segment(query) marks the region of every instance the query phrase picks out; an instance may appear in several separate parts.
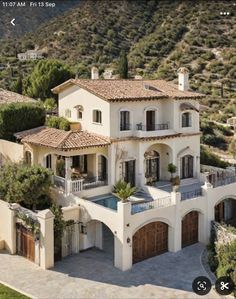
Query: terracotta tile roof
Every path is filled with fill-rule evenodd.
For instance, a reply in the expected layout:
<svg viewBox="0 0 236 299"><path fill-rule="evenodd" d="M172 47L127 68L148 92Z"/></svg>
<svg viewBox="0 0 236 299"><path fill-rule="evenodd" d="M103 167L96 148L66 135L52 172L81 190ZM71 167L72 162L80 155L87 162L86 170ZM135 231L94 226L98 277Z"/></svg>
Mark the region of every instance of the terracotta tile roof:
<svg viewBox="0 0 236 299"><path fill-rule="evenodd" d="M35 102L35 100L29 97L21 95L17 93L0 88L0 104L12 103L19 102Z"/></svg>
<svg viewBox="0 0 236 299"><path fill-rule="evenodd" d="M110 139L107 137L85 131L65 131L52 128L43 127L39 127L34 129L21 132L15 134L16 137L21 140L22 143L28 143L43 146L49 147L61 150L72 150L85 148L92 147L105 146L110 144Z"/></svg>
<svg viewBox="0 0 236 299"><path fill-rule="evenodd" d="M147 100L167 98L184 99L188 98L192 98L197 99L205 96L202 94L190 91L180 91L177 85L163 80L97 80L75 79L71 79L52 89L53 93L58 93L71 86L76 85L88 91L105 100L110 101L119 101L142 100Z"/></svg>

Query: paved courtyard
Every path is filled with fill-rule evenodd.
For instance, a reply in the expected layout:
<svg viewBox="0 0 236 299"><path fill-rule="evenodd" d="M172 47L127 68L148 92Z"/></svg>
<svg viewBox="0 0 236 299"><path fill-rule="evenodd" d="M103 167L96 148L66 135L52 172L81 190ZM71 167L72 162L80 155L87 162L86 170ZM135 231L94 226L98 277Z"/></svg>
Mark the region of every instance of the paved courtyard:
<svg viewBox="0 0 236 299"><path fill-rule="evenodd" d="M89 298L97 298L101 299L110 298L161 298L181 299L188 298L202 298L191 291L191 285L194 278L201 275L207 275L200 262L200 257L204 246L201 244L196 244L176 253L167 253L136 264L133 267L130 271L123 272L113 267L113 262L110 255L105 252L94 249L86 251L77 255L68 257L62 261L57 263L53 269L44 271L29 261L19 256L11 256L6 253L0 253L0 281L7 283L12 286L27 293L36 298ZM221 298L213 291L203 298Z"/></svg>

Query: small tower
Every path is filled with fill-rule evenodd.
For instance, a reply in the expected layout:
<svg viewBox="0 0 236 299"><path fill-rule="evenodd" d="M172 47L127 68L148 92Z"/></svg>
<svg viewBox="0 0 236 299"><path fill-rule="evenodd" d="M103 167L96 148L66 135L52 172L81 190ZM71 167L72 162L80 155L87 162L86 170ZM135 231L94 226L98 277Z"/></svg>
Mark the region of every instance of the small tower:
<svg viewBox="0 0 236 299"><path fill-rule="evenodd" d="M187 68L186 67L182 67L178 69L178 89L182 91L186 91L189 90L189 72Z"/></svg>
<svg viewBox="0 0 236 299"><path fill-rule="evenodd" d="M92 67L91 72L91 79L94 80L95 80L99 79L99 72L97 67Z"/></svg>

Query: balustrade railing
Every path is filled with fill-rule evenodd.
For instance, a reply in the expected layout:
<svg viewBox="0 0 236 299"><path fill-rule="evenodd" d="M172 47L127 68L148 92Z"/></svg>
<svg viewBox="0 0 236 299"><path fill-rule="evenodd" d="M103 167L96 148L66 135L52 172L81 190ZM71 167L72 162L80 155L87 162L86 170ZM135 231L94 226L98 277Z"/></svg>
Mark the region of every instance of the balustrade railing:
<svg viewBox="0 0 236 299"><path fill-rule="evenodd" d="M65 178L58 176L54 175L53 178L53 184L57 187L62 188L64 191L66 188L66 182Z"/></svg>
<svg viewBox="0 0 236 299"><path fill-rule="evenodd" d="M214 181L210 182L213 186L213 188L216 188L217 187L226 185L231 184L236 182L236 174L235 176L231 176L219 179L217 179Z"/></svg>
<svg viewBox="0 0 236 299"><path fill-rule="evenodd" d="M166 197L154 200L149 202L139 203L132 204L131 211L132 214L134 214L146 211L152 209L160 208L162 207L166 207L170 205L171 205L171 197L169 196L167 197Z"/></svg>
<svg viewBox="0 0 236 299"><path fill-rule="evenodd" d="M181 192L181 200L185 200L198 197L202 196L202 189L200 188L198 189L196 189L192 191L185 192Z"/></svg>
<svg viewBox="0 0 236 299"><path fill-rule="evenodd" d="M139 131L154 131L163 130L167 130L169 129L169 125L168 123L158 124L143 125L142 123L136 125L136 129Z"/></svg>

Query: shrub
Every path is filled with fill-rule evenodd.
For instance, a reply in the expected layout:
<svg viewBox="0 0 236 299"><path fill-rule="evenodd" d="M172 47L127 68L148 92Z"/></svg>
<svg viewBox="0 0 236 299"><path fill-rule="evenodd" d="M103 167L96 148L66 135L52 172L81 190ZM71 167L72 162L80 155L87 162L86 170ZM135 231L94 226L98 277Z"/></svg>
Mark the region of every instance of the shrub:
<svg viewBox="0 0 236 299"><path fill-rule="evenodd" d="M226 162L221 160L218 156L213 153L212 153L209 151L203 146L201 146L200 162L201 164L213 166L222 168L226 168L230 164Z"/></svg>
<svg viewBox="0 0 236 299"><path fill-rule="evenodd" d="M51 117L48 117L46 121L46 125L51 128L59 129L67 131L71 130L70 129L70 122L66 119L62 117L53 116L49 116Z"/></svg>
<svg viewBox="0 0 236 299"><path fill-rule="evenodd" d="M45 121L45 110L43 106L37 103L14 103L10 104L5 104L0 106L0 138L10 140L14 140L14 133L34 128L40 126L44 125Z"/></svg>

